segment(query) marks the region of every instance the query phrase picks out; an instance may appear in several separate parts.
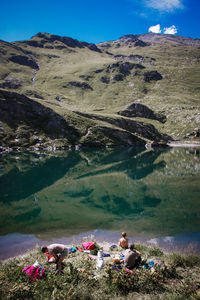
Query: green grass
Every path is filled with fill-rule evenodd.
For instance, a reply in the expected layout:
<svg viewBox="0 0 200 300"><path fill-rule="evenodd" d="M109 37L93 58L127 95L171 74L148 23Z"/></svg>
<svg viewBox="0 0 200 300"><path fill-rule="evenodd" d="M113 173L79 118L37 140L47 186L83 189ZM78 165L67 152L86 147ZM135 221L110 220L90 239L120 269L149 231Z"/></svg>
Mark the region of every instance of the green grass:
<svg viewBox="0 0 200 300"><path fill-rule="evenodd" d="M152 249L144 245L137 244L136 248L140 250L143 258L146 257L146 260L143 260L142 265L147 261L153 260L160 261L160 265L156 266L152 269L146 269L142 266L138 269L128 274L122 264L122 269L118 271L112 269L113 263L111 259L107 259L104 269L97 271L95 257L91 260L88 254L78 252L69 255L65 262L64 275L55 275L55 266L49 264L45 262L46 258L42 254L39 248L30 252L23 256L16 257L0 264L0 295L1 299L98 299L163 299L199 299L200 278L199 273L199 256L195 255L167 254L163 254L159 248L155 248L152 254ZM27 275L21 271L24 267L33 264L37 259L44 265L47 275L44 279L39 279L33 282L29 282ZM110 255L120 253L121 249L116 248Z"/></svg>
<svg viewBox="0 0 200 300"><path fill-rule="evenodd" d="M78 111L88 113L98 113L101 109L101 115L112 114L114 119L117 112L134 102L146 105L156 112L166 114L167 122L163 124L153 120L137 118L135 120L152 124L160 132L178 140L189 139L195 140L193 136L186 138L186 135L192 133L194 129L199 127L199 111L200 107L199 96L199 78L200 74L199 49L194 47L179 45L174 41L164 40L161 36L159 41L147 47L130 47L120 41L120 48L115 46L119 41L111 42L111 47L107 50L114 54L123 54L127 56L131 54L142 55L146 60L142 63L145 68L134 75L136 70L132 70L130 75L124 76L123 81L114 81L113 77L120 72L117 67L108 70L108 66L117 62L112 55L108 55L100 44L101 53L92 51L87 48L72 48L68 47L62 50L36 47L29 46L20 41L13 44L1 42L0 47L2 54L0 60L0 83L7 79L14 78L22 81L22 85L16 91L23 94L32 93L34 100L50 108L67 120L84 135L91 121L86 118L76 117L71 111ZM7 60L12 55L24 55L23 51L13 45L17 46L30 53L31 57L38 62L40 69L36 71L35 82L31 82L35 70L27 66L20 65ZM163 75L163 79L159 81L143 82L144 71L156 70ZM86 90L68 85L69 81L85 82L91 86L92 90ZM108 85L100 80L103 76L109 79ZM110 138L105 135L105 142L110 145ZM34 98L34 94L42 96L43 100ZM22 146L32 142L28 140L21 142ZM56 100L57 95L62 98L62 103ZM99 126L98 121L93 121L93 126ZM156 61L150 63L152 57ZM98 129L98 137L102 130ZM96 73L101 68L102 72ZM95 134L90 138L95 139ZM33 40L39 40L36 36ZM106 128L109 123L105 122ZM77 143L82 142L77 139ZM113 140L111 144L116 144Z"/></svg>

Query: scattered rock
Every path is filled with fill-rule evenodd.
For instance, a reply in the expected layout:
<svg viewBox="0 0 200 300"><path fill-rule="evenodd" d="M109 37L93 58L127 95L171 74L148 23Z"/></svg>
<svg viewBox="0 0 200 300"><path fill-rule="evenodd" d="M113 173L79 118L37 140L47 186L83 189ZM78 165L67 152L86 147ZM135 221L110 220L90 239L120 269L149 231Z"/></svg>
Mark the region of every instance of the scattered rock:
<svg viewBox="0 0 200 300"><path fill-rule="evenodd" d="M145 58L143 56L139 55L129 55L128 58L128 60L131 60L140 62L144 62L145 60Z"/></svg>
<svg viewBox="0 0 200 300"><path fill-rule="evenodd" d="M79 78L82 78L88 81L88 80L92 78L92 76L88 75L80 75Z"/></svg>
<svg viewBox="0 0 200 300"><path fill-rule="evenodd" d="M69 85L80 88L85 90L90 89L88 90L93 90L91 86L88 84L84 82L80 82L72 81L70 82L69 82L67 86L65 85L63 85L63 88L69 87Z"/></svg>
<svg viewBox="0 0 200 300"><path fill-rule="evenodd" d="M185 138L193 136L191 137L200 137L200 128L195 128L193 132L186 134Z"/></svg>
<svg viewBox="0 0 200 300"><path fill-rule="evenodd" d="M93 72L95 73L99 73L105 70L103 69L98 69Z"/></svg>
<svg viewBox="0 0 200 300"><path fill-rule="evenodd" d="M54 48L57 49L61 50L62 49L66 49L66 46L62 45L55 45Z"/></svg>
<svg viewBox="0 0 200 300"><path fill-rule="evenodd" d="M110 81L110 79L108 77L104 76L102 76L100 80L104 83L108 84Z"/></svg>
<svg viewBox="0 0 200 300"><path fill-rule="evenodd" d="M113 58L117 60L123 60L128 56L126 56L122 54L117 54L119 55L114 55Z"/></svg>
<svg viewBox="0 0 200 300"><path fill-rule="evenodd" d="M133 64L129 62L124 62L119 64L119 69L120 73L124 74L125 75L129 75L131 70L137 65L135 64Z"/></svg>
<svg viewBox="0 0 200 300"><path fill-rule="evenodd" d="M124 78L123 74L116 74L115 77L114 75L112 79L115 81L123 81Z"/></svg>
<svg viewBox="0 0 200 300"><path fill-rule="evenodd" d="M138 38L138 35L133 35L129 34L131 35L126 35L119 38L120 41L125 42L136 42Z"/></svg>
<svg viewBox="0 0 200 300"><path fill-rule="evenodd" d="M132 64L133 68L136 69L144 69L146 67L142 65L138 63L139 64Z"/></svg>
<svg viewBox="0 0 200 300"><path fill-rule="evenodd" d="M13 78L11 77L4 80L4 81L0 83L0 88L9 89L17 89L21 87L22 85L22 81L16 78Z"/></svg>
<svg viewBox="0 0 200 300"><path fill-rule="evenodd" d="M113 56L113 53L109 52L110 51L105 51L105 53L111 56Z"/></svg>
<svg viewBox="0 0 200 300"><path fill-rule="evenodd" d="M103 48L110 48L111 46L111 44L109 43L105 43L100 46Z"/></svg>
<svg viewBox="0 0 200 300"><path fill-rule="evenodd" d="M51 54L47 54L47 56L49 59L54 58L60 58L60 56L55 55Z"/></svg>
<svg viewBox="0 0 200 300"><path fill-rule="evenodd" d="M43 96L39 95L37 92L29 90L28 89L25 93L26 96L33 97L40 99L44 99Z"/></svg>
<svg viewBox="0 0 200 300"><path fill-rule="evenodd" d="M150 45L151 44L138 39L135 43L134 46L137 47L145 47Z"/></svg>
<svg viewBox="0 0 200 300"><path fill-rule="evenodd" d="M56 96L55 99L60 102L62 101L62 98L60 96Z"/></svg>

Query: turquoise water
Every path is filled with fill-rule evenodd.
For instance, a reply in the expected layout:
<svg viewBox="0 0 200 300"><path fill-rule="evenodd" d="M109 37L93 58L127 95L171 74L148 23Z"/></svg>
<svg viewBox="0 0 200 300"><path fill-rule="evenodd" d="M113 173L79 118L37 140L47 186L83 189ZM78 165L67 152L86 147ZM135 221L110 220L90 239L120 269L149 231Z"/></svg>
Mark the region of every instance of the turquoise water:
<svg viewBox="0 0 200 300"><path fill-rule="evenodd" d="M142 148L120 148L114 149L83 151L68 151L21 153L10 153L1 155L0 172L0 258L4 259L5 255L4 243L8 243L12 247L19 247L18 251L33 247L36 243L49 242L57 240L72 243L72 237L78 239L85 235L93 234L98 238L104 240L117 240L121 231L126 231L130 239L136 239L144 241L151 241L158 244L163 242L167 248L171 247L173 241L182 239L175 246L186 247L190 244L194 251L199 251L200 213L200 150L192 148L174 148L166 150L146 150ZM13 256L13 251L9 250L5 257Z"/></svg>

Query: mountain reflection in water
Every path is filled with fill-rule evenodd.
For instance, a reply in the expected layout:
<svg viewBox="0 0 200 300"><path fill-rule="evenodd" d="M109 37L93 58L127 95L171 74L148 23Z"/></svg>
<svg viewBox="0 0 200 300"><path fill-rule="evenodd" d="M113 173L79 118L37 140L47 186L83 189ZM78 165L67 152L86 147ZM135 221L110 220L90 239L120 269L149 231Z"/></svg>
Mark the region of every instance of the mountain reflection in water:
<svg viewBox="0 0 200 300"><path fill-rule="evenodd" d="M0 235L5 235L14 233L31 234L38 236L40 240L66 237L99 229L114 232L126 231L130 237L151 238L157 238L163 236L174 236L200 232L200 205L199 201L200 189L200 168L199 151L191 149L147 150L140 148L119 148L114 149L83 151L65 151L33 153L13 153L1 155L0 176Z"/></svg>

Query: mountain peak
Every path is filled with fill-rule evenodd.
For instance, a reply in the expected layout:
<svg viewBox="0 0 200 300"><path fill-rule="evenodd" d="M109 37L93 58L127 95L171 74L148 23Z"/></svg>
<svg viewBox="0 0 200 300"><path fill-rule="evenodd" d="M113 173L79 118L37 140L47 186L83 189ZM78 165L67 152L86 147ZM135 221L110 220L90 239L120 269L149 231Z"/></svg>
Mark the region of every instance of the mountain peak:
<svg viewBox="0 0 200 300"><path fill-rule="evenodd" d="M35 35L29 40L27 41L23 41L23 43L25 43L29 45L30 46L44 48L50 48L63 49L68 47L72 48L76 48L76 47L80 48L84 48L86 47L92 51L101 52L101 51L95 44L79 41L70 37L56 35L48 33L44 33L40 32Z"/></svg>

